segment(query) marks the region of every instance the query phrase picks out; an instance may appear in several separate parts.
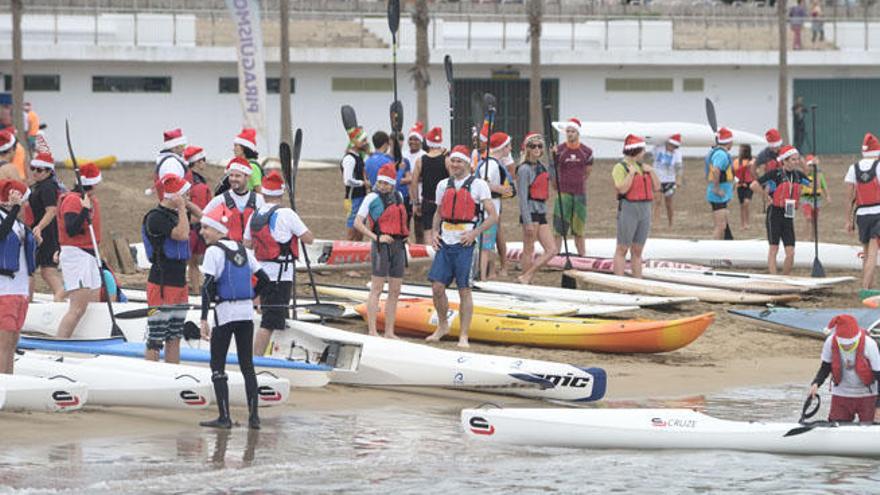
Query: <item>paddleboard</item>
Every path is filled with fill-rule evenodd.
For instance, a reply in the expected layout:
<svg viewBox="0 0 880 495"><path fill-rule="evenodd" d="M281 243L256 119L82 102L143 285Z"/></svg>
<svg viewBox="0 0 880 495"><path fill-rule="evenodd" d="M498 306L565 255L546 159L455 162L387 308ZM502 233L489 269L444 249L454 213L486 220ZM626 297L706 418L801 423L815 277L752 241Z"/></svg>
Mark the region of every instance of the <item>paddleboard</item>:
<svg viewBox="0 0 880 495"><path fill-rule="evenodd" d="M880 311L866 308L813 309L787 308L768 308L760 310L728 310L729 314L736 318L753 324L761 328L817 338L824 340L828 334L825 329L833 317L842 314L849 314L855 317L861 327L870 330L880 322Z"/></svg>
<svg viewBox="0 0 880 495"><path fill-rule="evenodd" d="M880 427L846 424L809 427L793 422L774 423L754 421L733 421L720 419L687 409L516 409L483 408L479 409L466 409L461 412L461 425L466 435L475 440L514 445L600 449L662 450L695 449L728 450L780 454L873 457L880 457Z"/></svg>
<svg viewBox="0 0 880 495"><path fill-rule="evenodd" d="M649 280L653 280L736 291L742 291L765 294L789 294L804 293L817 289L809 287L784 283L770 280L746 277L737 277L726 275L722 272L712 271L701 272L691 271L670 270L659 268L645 268L642 272L642 278Z"/></svg>
<svg viewBox="0 0 880 495"><path fill-rule="evenodd" d="M623 142L630 133L643 137L648 143L661 144L674 134L680 134L683 147L710 147L715 145L715 134L706 123L670 122L605 121L598 121L584 120L580 127L580 134L588 139L599 139ZM766 146L766 141L762 136L737 129L732 129L734 145L745 144ZM552 122L554 127L561 135L565 134L566 122Z"/></svg>
<svg viewBox="0 0 880 495"><path fill-rule="evenodd" d="M614 262L613 258L582 257L574 255L567 257L563 255L559 255L550 259L545 267L557 269L567 269L566 265L569 259L572 266L569 268L581 271L594 271L606 273L613 273L613 266ZM663 260L643 260L643 268L668 268L694 270L709 270L711 267L689 263ZM521 248L507 248L507 259L514 261L520 261L523 253ZM631 270L631 265L629 261L626 261L625 270ZM541 255L533 255L536 258Z"/></svg>
<svg viewBox="0 0 880 495"><path fill-rule="evenodd" d="M523 298L534 298L582 304L617 305L625 306L656 307L676 305L698 301L697 297L663 297L570 289L563 288L492 281L475 282L475 288L479 290L474 292L475 296L480 291L502 294L512 295Z"/></svg>
<svg viewBox="0 0 880 495"><path fill-rule="evenodd" d="M66 412L82 409L88 398L88 389L86 384L74 381L65 377L41 378L19 375L0 374L0 389L5 397L2 410L7 411L21 410L26 411Z"/></svg>

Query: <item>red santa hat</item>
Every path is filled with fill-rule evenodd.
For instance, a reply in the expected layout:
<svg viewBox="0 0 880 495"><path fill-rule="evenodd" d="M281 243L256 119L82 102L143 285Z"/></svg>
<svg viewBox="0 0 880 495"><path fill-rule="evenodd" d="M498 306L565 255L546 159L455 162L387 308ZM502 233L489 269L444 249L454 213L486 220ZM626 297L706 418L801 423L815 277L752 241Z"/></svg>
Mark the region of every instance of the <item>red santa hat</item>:
<svg viewBox="0 0 880 495"><path fill-rule="evenodd" d="M768 129L765 134L765 138L769 146L776 148L782 146L783 142L782 138L778 130L774 128Z"/></svg>
<svg viewBox="0 0 880 495"><path fill-rule="evenodd" d="M727 144L733 142L733 134L731 130L725 127L721 127L716 133L715 136L717 144Z"/></svg>
<svg viewBox="0 0 880 495"><path fill-rule="evenodd" d="M50 153L46 152L40 152L31 160L30 165L32 167L39 168L43 168L47 169L54 170L55 162L54 158Z"/></svg>
<svg viewBox="0 0 880 495"><path fill-rule="evenodd" d="M805 161L807 165L811 165L815 163L818 163L816 156L812 154L808 154L805 159Z"/></svg>
<svg viewBox="0 0 880 495"><path fill-rule="evenodd" d="M572 117L566 123L565 121L564 129L573 128L577 130L580 131L582 125L580 120L576 118Z"/></svg>
<svg viewBox="0 0 880 495"><path fill-rule="evenodd" d="M674 134L668 138L667 143L668 143L676 147L680 147L681 145L681 134L676 133L678 134Z"/></svg>
<svg viewBox="0 0 880 495"><path fill-rule="evenodd" d="M164 194L164 198L168 199L172 199L176 197L181 196L190 190L191 184L187 180L174 174L168 173L161 178L162 188Z"/></svg>
<svg viewBox="0 0 880 495"><path fill-rule="evenodd" d="M20 181L15 179L4 179L0 181L0 203L8 203L10 199L10 194L14 189L21 193L23 200L27 198L29 191L27 185Z"/></svg>
<svg viewBox="0 0 880 495"><path fill-rule="evenodd" d="M192 165L200 160L206 160L206 156L204 152L203 148L196 146L188 146L184 151L184 157L188 165Z"/></svg>
<svg viewBox="0 0 880 495"><path fill-rule="evenodd" d="M863 139L862 148L862 156L866 158L875 158L880 157L880 141L871 133L866 133Z"/></svg>
<svg viewBox="0 0 880 495"><path fill-rule="evenodd" d="M861 330L856 319L852 315L846 314L842 314L832 318L828 325L828 328L833 330L838 339L853 339L858 336Z"/></svg>
<svg viewBox="0 0 880 495"><path fill-rule="evenodd" d="M781 161L793 156L797 156L799 153L795 147L790 145L786 145L781 148L778 154L777 159Z"/></svg>
<svg viewBox="0 0 880 495"><path fill-rule="evenodd" d="M86 186L94 186L101 182L102 176L99 168L91 161L80 166L81 185Z"/></svg>
<svg viewBox="0 0 880 495"><path fill-rule="evenodd" d="M169 150L176 147L181 145L186 146L188 143L187 138L183 134L180 128L164 131L163 136L164 140L163 145L163 150Z"/></svg>
<svg viewBox="0 0 880 495"><path fill-rule="evenodd" d="M237 144L241 146L249 149L253 151L257 151L256 138L256 130L252 128L243 128L240 134L238 134L234 140L234 144Z"/></svg>
<svg viewBox="0 0 880 495"><path fill-rule="evenodd" d="M212 228L224 235L228 234L229 230L230 211L223 204L201 216L200 223L204 226Z"/></svg>
<svg viewBox="0 0 880 495"><path fill-rule="evenodd" d="M466 146L462 145L456 145L452 150L449 156L450 159L456 158L464 161L469 164L471 163L470 154L470 150Z"/></svg>
<svg viewBox="0 0 880 495"><path fill-rule="evenodd" d="M266 175L262 180L261 185L261 191L265 196L276 197L283 196L285 189L285 185L283 177L277 170L273 170Z"/></svg>
<svg viewBox="0 0 880 495"><path fill-rule="evenodd" d="M624 150L627 151L640 148L644 149L646 145L645 146L645 141L642 137L631 134L626 136L624 144Z"/></svg>
<svg viewBox="0 0 880 495"><path fill-rule="evenodd" d="M528 144L532 141L537 141L543 143L543 138L542 134L535 132L529 132L523 139L521 147L522 151L525 151Z"/></svg>
<svg viewBox="0 0 880 495"><path fill-rule="evenodd" d="M483 125L479 133L479 141L484 143L488 141L489 137L488 135L489 131L489 123L488 121L484 121Z"/></svg>
<svg viewBox="0 0 880 495"><path fill-rule="evenodd" d="M423 122L417 121L409 131L408 138L417 137L420 141L424 141L424 128L425 126Z"/></svg>
<svg viewBox="0 0 880 495"><path fill-rule="evenodd" d="M511 140L509 135L504 132L500 131L492 134L490 141L490 151L494 152L500 150L509 144Z"/></svg>
<svg viewBox="0 0 880 495"><path fill-rule="evenodd" d="M442 128L438 127L434 127L428 131L425 137L428 147L433 148L438 148L442 147L443 136L442 135Z"/></svg>
<svg viewBox="0 0 880 495"><path fill-rule="evenodd" d="M382 166L378 172L377 178L377 182L385 182L392 185L396 185L397 173L394 164L389 163Z"/></svg>
<svg viewBox="0 0 880 495"><path fill-rule="evenodd" d="M0 131L0 153L6 153L12 149L13 149L16 143L16 139L13 132L9 132L8 130Z"/></svg>
<svg viewBox="0 0 880 495"><path fill-rule="evenodd" d="M239 172L246 175L250 176L253 170L250 163L246 159L239 157L233 157L228 163L226 167L226 172L227 174L233 171Z"/></svg>

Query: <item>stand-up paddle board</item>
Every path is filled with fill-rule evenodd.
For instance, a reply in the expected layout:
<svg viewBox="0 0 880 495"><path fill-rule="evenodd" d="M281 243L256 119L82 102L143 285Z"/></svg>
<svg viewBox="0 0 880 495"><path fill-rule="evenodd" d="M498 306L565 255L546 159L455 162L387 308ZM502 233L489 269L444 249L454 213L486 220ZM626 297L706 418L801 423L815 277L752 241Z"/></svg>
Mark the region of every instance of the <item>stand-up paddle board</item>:
<svg viewBox="0 0 880 495"><path fill-rule="evenodd" d="M761 328L817 338L824 339L829 335L826 329L831 319L841 314L849 314L856 318L860 327L871 330L880 323L880 311L866 308L815 309L785 308L769 308L761 310L728 310L729 314L736 318L753 324Z"/></svg>
<svg viewBox="0 0 880 495"><path fill-rule="evenodd" d="M591 291L532 285L525 285L513 283L490 281L475 282L475 295L481 291L515 296L527 299L531 298L540 300L561 301L580 304L614 305L648 307L659 307L676 305L698 301L697 297L663 297L595 291Z"/></svg>

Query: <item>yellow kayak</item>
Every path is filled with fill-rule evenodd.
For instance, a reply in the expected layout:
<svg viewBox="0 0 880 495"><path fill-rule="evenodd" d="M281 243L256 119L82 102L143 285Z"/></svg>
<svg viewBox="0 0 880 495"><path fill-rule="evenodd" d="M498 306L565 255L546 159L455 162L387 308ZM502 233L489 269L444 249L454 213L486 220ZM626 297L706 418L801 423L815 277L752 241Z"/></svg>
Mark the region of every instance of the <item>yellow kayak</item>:
<svg viewBox="0 0 880 495"><path fill-rule="evenodd" d="M117 160L115 155L109 155L93 159L77 157L77 163L81 166L82 164L90 162L95 164L100 169L110 169L116 164ZM63 160L64 168L72 169L73 165L70 159Z"/></svg>

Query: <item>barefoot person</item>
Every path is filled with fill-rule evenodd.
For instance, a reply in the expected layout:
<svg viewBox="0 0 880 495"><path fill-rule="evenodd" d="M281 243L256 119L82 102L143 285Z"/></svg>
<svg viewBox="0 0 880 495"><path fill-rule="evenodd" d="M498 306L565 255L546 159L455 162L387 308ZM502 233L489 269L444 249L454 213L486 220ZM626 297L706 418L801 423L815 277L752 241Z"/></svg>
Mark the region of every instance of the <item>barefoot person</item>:
<svg viewBox="0 0 880 495"><path fill-rule="evenodd" d="M878 164L880 164L880 141L872 133L866 133L862 145L862 159L848 168L844 181L847 186L849 203L851 209L846 221L846 229L851 233L854 229L854 221L858 228L858 236L864 252L860 299L873 295L874 272L877 264L878 242L880 238L880 173L878 173Z"/></svg>
<svg viewBox="0 0 880 495"><path fill-rule="evenodd" d="M546 202L549 197L549 171L541 160L544 156L544 139L540 134L530 133L524 139L522 147L522 160L517 170L520 221L523 231L523 251L521 259L522 274L517 279L520 283L530 284L537 270L548 263L557 252L554 236L548 224ZM544 253L534 260L534 241L540 241Z"/></svg>
<svg viewBox="0 0 880 495"><path fill-rule="evenodd" d="M753 162L751 145L747 144L740 144L738 157L734 161L734 173L736 185L737 196L740 206L740 212L741 228L748 231L750 227L750 214L749 209L754 192L749 188L754 178L752 174L753 166Z"/></svg>
<svg viewBox="0 0 880 495"><path fill-rule="evenodd" d="M865 330L859 327L857 320L849 314L842 314L833 318L827 327L834 332L826 338L821 353L821 365L811 385L810 397L816 396L819 388L830 375L832 379L831 390L831 402L828 421L854 422L857 416L860 423L873 424L876 411L876 406L880 376L880 353L877 342L867 334Z"/></svg>
<svg viewBox="0 0 880 495"><path fill-rule="evenodd" d="M62 191L54 171L54 159L51 154L43 152L38 154L31 162L30 168L34 183L27 202L31 211L33 222L30 226L38 244L36 255L36 263L40 274L52 293L55 301L64 301L64 286L58 267L57 256L60 248L58 238L58 225L56 217L58 198Z"/></svg>
<svg viewBox="0 0 880 495"><path fill-rule="evenodd" d="M722 127L716 133L716 146L711 149L705 160L707 180L706 198L711 207L713 218L713 239L723 239L728 223L728 204L732 198L733 190L733 174L732 159L729 153L732 146L733 136L729 129Z"/></svg>
<svg viewBox="0 0 880 495"><path fill-rule="evenodd" d="M2 179L0 183L0 374L12 374L16 346L28 310L29 280L36 267L35 260L36 240L23 223L16 219L22 206L27 189L24 183L17 180Z"/></svg>
<svg viewBox="0 0 880 495"><path fill-rule="evenodd" d="M57 223L58 222L60 250L60 266L69 304L68 310L60 322L56 337L63 339L70 338L87 308L89 302L98 301L101 285L101 274L98 267L90 230L90 225L94 231L95 241L100 246L101 234L101 215L99 203L95 193L95 188L102 178L100 171L94 163L85 163L80 168L82 188L78 185L69 193L63 194L59 202Z"/></svg>
<svg viewBox="0 0 880 495"><path fill-rule="evenodd" d="M269 278L269 282L260 299L261 309L261 323L254 342L255 354L259 356L265 355L274 331L284 330L286 325L300 243L310 244L314 241L314 237L297 213L290 208L282 206L282 199L285 192L284 180L278 171L274 170L264 176L261 187L266 203L250 219L244 235L245 245L253 249L254 255Z"/></svg>
<svg viewBox="0 0 880 495"><path fill-rule="evenodd" d="M766 173L752 183L751 188L756 194L761 194L765 191L769 192L768 200L769 206L766 215L766 227L769 244L768 257L768 265L769 273L777 274L777 265L776 261L780 240L783 244L785 256L782 273L789 276L793 266L796 240L795 235L794 221L802 186L810 185L808 177L799 169L800 157L798 151L793 146L787 145L780 148L778 159L782 164L781 168L774 169Z"/></svg>
<svg viewBox="0 0 880 495"><path fill-rule="evenodd" d="M435 194L439 201L432 228L434 235L432 243L436 253L428 277L432 284L433 299L438 319L437 330L425 340L438 341L449 332L447 287L455 280L459 295L459 320L460 324L459 347L468 347L468 332L472 318L473 304L471 289L471 278L475 243L481 233L487 230L498 221L488 184L484 181L471 174L470 152L464 145L454 147L449 158L450 177L437 184ZM480 207L485 212L480 223Z"/></svg>
<svg viewBox="0 0 880 495"><path fill-rule="evenodd" d="M340 163L344 188L344 210L347 216L346 223L346 239L353 241L359 241L363 238L354 228L354 220L357 211L367 193L369 186L365 173L365 165L364 158L370 151L366 133L362 127L355 127L347 130L347 134L349 138L349 144L345 154Z"/></svg>
<svg viewBox="0 0 880 495"><path fill-rule="evenodd" d="M142 238L147 256L151 262L147 285L147 304L151 307L164 307L147 317L147 335L145 360L158 361L164 346L166 363L180 363L180 343L186 318L186 310L172 307L188 303L188 294L186 278L187 263L191 256L190 245L190 227L187 212L187 199L191 184L181 177L169 173L160 180L164 198L144 216L141 230Z"/></svg>
<svg viewBox="0 0 880 495"><path fill-rule="evenodd" d="M433 229L434 214L437 207L437 199L434 195L438 184L449 176L447 165L446 151L443 146L442 128L434 126L425 136L428 151L415 161L412 174L412 181L410 187L410 196L413 200L413 214L421 217L425 242L432 242L434 234Z"/></svg>
<svg viewBox="0 0 880 495"><path fill-rule="evenodd" d="M585 256L586 217L587 213L586 183L591 173L593 161L593 150L580 142L580 134L581 122L575 118L571 118L565 125L565 142L558 145L556 152L556 158L555 168L551 170L552 174L558 174L558 180L550 180L555 188L558 183L560 201L554 201L553 226L556 233L556 244L558 249L562 250L562 236L564 232L574 237L575 245L579 256Z"/></svg>
<svg viewBox="0 0 880 495"><path fill-rule="evenodd" d="M681 151L681 134L674 134L663 144L655 147L653 153L654 160L653 167L659 180L662 194L658 195L655 201L652 223L657 223L660 219L661 207L665 205L665 209L667 216L668 226L672 228L674 211L673 200L677 189L681 184L681 178L683 174L683 163Z"/></svg>
<svg viewBox="0 0 880 495"><path fill-rule="evenodd" d="M513 193L513 189L508 178L508 174L502 162L504 158L510 154L510 144L511 140L508 134L499 131L492 134L489 141L490 151L488 162L484 159L479 162L475 172L476 176L484 180L488 183L491 193L492 201L500 220L502 209L501 199L505 197L510 197ZM487 230L482 237L480 261L480 280L490 280L496 278L495 259L496 245L500 236L500 221ZM505 259L500 253L498 266L505 267ZM503 255L506 256L506 247Z"/></svg>
<svg viewBox="0 0 880 495"><path fill-rule="evenodd" d="M650 231L652 216L653 197L660 189L658 180L651 165L641 163L645 153L645 142L643 138L630 134L625 140L622 160L616 164L612 170L612 176L618 196L617 231L617 243L614 259L613 270L616 275L623 275L625 271L626 255L630 253L631 272L634 277L641 278L642 266L642 251Z"/></svg>
<svg viewBox="0 0 880 495"><path fill-rule="evenodd" d="M367 195L355 219L355 228L372 241L371 254L372 273L369 298L367 305L369 335L377 335L377 317L379 310L379 302L386 279L388 283L388 294L385 304L385 337L396 338L394 331L397 301L400 293L406 262L406 248L405 241L409 234L406 210L403 197L395 187L397 174L393 163L384 165L378 172L376 185L373 192ZM371 226L365 224L368 218Z"/></svg>
<svg viewBox="0 0 880 495"><path fill-rule="evenodd" d="M806 156L805 165L809 185L802 186L800 203L804 214L804 231L806 239L810 241L814 241L813 230L813 220L814 216L818 219L820 207L831 203L831 196L827 186L826 177L818 163L818 158L811 154ZM813 165L816 165L816 173L814 176ZM814 195L814 184L816 189Z"/></svg>
<svg viewBox="0 0 880 495"><path fill-rule="evenodd" d="M210 342L212 379L219 412L218 419L201 422L200 426L228 429L232 427L229 409L228 379L225 370L228 350L234 336L240 370L244 378L249 415L248 425L252 429L260 429L258 410L258 388L253 363L253 300L269 282L268 277L252 254L248 253L242 244L228 239L230 220L238 213L221 205L201 217L202 235L208 244L201 270L205 277L203 285L200 328L202 337ZM215 300L213 330L207 322L210 303ZM257 279L256 287L252 286L251 279L254 274Z"/></svg>

